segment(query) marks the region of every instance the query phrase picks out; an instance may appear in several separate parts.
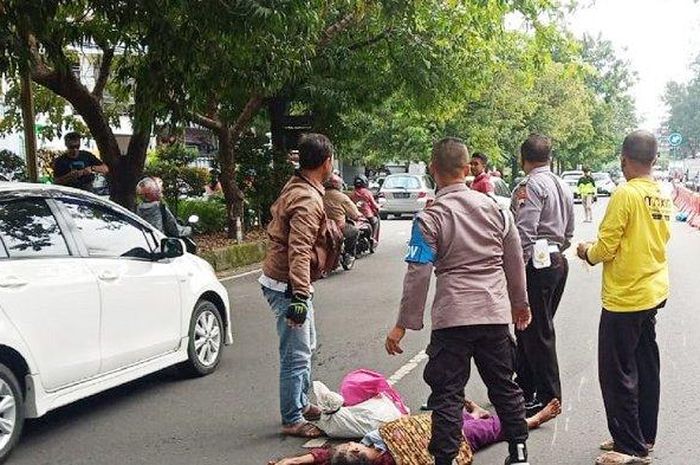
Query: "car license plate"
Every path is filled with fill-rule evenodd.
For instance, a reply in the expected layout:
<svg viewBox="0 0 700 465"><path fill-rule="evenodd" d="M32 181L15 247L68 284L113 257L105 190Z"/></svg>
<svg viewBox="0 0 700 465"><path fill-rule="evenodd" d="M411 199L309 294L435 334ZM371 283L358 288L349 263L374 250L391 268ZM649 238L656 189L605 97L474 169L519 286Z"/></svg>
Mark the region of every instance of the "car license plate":
<svg viewBox="0 0 700 465"><path fill-rule="evenodd" d="M410 198L410 194L408 193L395 193L394 196L395 199L406 199Z"/></svg>

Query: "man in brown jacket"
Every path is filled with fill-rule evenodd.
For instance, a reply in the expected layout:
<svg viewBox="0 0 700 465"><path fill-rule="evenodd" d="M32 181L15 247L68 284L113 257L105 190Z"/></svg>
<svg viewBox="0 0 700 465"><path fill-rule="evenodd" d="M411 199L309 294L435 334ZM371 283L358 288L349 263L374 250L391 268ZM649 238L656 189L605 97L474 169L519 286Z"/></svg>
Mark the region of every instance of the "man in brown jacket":
<svg viewBox="0 0 700 465"><path fill-rule="evenodd" d="M332 174L333 147L328 138L319 134L306 134L299 141L299 169L286 185L271 209L273 219L268 227L268 248L260 281L262 291L274 314L279 341L280 371L279 385L280 391L280 406L283 434L305 437L318 437L322 432L308 422L318 419L321 410L309 403L308 394L311 383L311 357L316 345L316 334L312 301L312 281L320 275L323 257L319 251L323 243L326 219L323 201L324 190L323 183Z"/></svg>
<svg viewBox="0 0 700 465"><path fill-rule="evenodd" d="M416 215L406 260L408 264L398 321L387 337L386 348L389 354L403 353L400 344L406 329L419 330L423 327L424 312L432 271L436 276L436 291L431 313L432 325L431 341L426 351L429 358L423 377L432 390L427 406L432 412L432 437L428 449L435 459L435 465L451 465L458 452L462 436L462 411L465 386L470 376L470 364L473 357L503 426L504 437L509 443L509 455L505 464L527 464L526 440L528 436L523 393L513 380L514 366L514 343L508 326L512 321L520 331L528 326L531 318L527 298L524 266L519 236L510 213L502 210L493 199L466 187L465 179L469 171L469 153L463 141L453 138L446 138L434 145L430 169L439 189L434 204Z"/></svg>

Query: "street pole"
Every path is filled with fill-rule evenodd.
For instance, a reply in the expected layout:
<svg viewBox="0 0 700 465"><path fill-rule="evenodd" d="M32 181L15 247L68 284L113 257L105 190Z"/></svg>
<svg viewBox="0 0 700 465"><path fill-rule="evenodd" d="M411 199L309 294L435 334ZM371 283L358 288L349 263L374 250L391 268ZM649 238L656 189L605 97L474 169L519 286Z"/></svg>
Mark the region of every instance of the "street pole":
<svg viewBox="0 0 700 465"><path fill-rule="evenodd" d="M34 183L38 182L36 145L35 124L35 118L30 73L28 68L22 71L21 76L21 102L24 132L25 152L25 157L29 181Z"/></svg>

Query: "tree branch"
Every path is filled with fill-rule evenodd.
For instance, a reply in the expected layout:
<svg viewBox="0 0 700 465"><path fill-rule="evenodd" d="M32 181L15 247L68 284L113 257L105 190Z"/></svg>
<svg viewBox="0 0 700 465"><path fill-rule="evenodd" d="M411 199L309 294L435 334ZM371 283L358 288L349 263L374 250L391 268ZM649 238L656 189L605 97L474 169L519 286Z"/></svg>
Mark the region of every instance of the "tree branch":
<svg viewBox="0 0 700 465"><path fill-rule="evenodd" d="M393 29L386 29L373 37L367 39L350 45L348 46L348 50L355 51L365 47L373 45L378 42L389 36L393 31Z"/></svg>
<svg viewBox="0 0 700 465"><path fill-rule="evenodd" d="M111 48L103 49L103 54L100 66L98 78L92 91L92 95L99 100L102 100L104 90L108 81L111 70L111 66L114 56L115 49L112 46Z"/></svg>
<svg viewBox="0 0 700 465"><path fill-rule="evenodd" d="M214 119L194 112L191 116L193 122L210 130L216 132L222 130L222 123Z"/></svg>
<svg viewBox="0 0 700 465"><path fill-rule="evenodd" d="M246 130L252 120L263 105L265 100L260 94L254 93L249 99L230 131L232 139L235 140Z"/></svg>
<svg viewBox="0 0 700 465"><path fill-rule="evenodd" d="M341 19L327 28L324 32L321 39L318 44L318 49L321 50L328 46L336 36L343 32L354 22L362 18L361 8L358 9L346 15ZM364 3L369 4L368 0Z"/></svg>

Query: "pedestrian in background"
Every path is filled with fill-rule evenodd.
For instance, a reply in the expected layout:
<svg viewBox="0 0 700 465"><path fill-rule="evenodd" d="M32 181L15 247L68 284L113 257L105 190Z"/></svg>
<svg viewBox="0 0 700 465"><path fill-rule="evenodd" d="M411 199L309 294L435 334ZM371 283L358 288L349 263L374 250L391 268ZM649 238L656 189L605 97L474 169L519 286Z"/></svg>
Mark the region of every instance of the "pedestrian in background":
<svg viewBox="0 0 700 465"><path fill-rule="evenodd" d="M478 152L473 154L470 161L470 168L471 174L475 177L471 184L471 189L486 194L490 194L494 192L494 187L488 172L488 159L485 154Z"/></svg>
<svg viewBox="0 0 700 465"><path fill-rule="evenodd" d="M427 407L432 411L432 436L428 449L435 459L435 465L450 465L457 454L462 439L462 409L464 405L464 388L470 376L471 361L473 357L503 426L504 436L509 443L509 454L506 463L527 463L526 439L528 435L522 391L513 380L514 364L514 343L509 331L509 324L514 321L518 329L524 330L530 321L520 241L510 213L501 210L494 199L471 190L465 184L469 168L468 149L460 139L445 138L434 145L429 169L439 188L434 204L416 215L406 260L408 264L398 320L386 339L386 350L391 355L403 353L400 344L406 329L422 330L427 295L433 269L437 278L436 291L431 313L432 329L430 344L426 350L429 360L424 372L424 380L432 388Z"/></svg>
<svg viewBox="0 0 700 465"><path fill-rule="evenodd" d="M262 275L259 280L263 294L273 311L279 342L280 371L279 379L280 410L282 421L282 434L310 438L321 436L321 431L309 422L320 418L320 409L310 403L308 394L311 384L311 358L316 346L316 332L312 299L313 290L312 281L321 276L326 218L323 201L324 190L323 184L332 173L333 148L329 138L319 134L307 134L300 138L298 152L299 169L283 188L279 197L271 208L272 220L267 229L268 245Z"/></svg>
<svg viewBox="0 0 700 465"><path fill-rule="evenodd" d="M65 153L56 158L53 162L53 169L54 183L88 191L92 191L92 187L96 173L106 175L109 171L108 166L91 153L80 149L81 145L81 135L76 132L71 132L65 135L64 140L67 149Z"/></svg>
<svg viewBox="0 0 700 465"><path fill-rule="evenodd" d="M552 145L549 137L533 133L521 146L522 168L527 175L514 192L512 205L523 248L523 258L526 265L528 297L532 313L533 323L525 330L516 330L518 346L517 381L526 395L528 414L532 414L546 405L554 398L561 400L561 386L557 356L554 318L564 291L569 269L567 260L563 253L569 246L574 230L574 206L572 193L550 169Z"/></svg>
<svg viewBox="0 0 700 465"><path fill-rule="evenodd" d="M595 200L597 192L596 184L594 179L591 175L591 170L588 168L583 168L584 174L578 181L577 184L578 191L581 198L584 209L585 217L584 221L589 223L593 221L592 210L593 203Z"/></svg>
<svg viewBox="0 0 700 465"><path fill-rule="evenodd" d="M666 247L670 236L670 220L672 212L672 202L652 176L652 168L657 158L657 141L650 132L636 130L625 138L622 149L622 170L627 182L616 189L611 198L599 230L598 240L591 244L578 244L578 256L592 265L603 263L602 310L599 328L598 361L599 377L611 439L601 445L602 449L611 451L600 456L596 463L603 465L630 464L644 464L652 462L647 457L656 440L660 392L660 359L655 327L658 310L664 307L669 294L669 276Z"/></svg>

